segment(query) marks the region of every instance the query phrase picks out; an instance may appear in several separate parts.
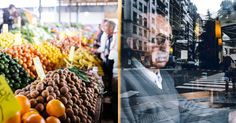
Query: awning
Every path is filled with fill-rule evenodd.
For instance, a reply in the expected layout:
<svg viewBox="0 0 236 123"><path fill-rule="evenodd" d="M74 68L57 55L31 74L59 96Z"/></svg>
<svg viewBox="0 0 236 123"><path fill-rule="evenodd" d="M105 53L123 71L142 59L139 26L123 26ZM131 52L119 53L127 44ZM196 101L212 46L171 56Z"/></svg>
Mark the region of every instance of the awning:
<svg viewBox="0 0 236 123"><path fill-rule="evenodd" d="M236 23L232 24L230 24L228 25L222 26L222 32L229 36L231 39L236 39Z"/></svg>

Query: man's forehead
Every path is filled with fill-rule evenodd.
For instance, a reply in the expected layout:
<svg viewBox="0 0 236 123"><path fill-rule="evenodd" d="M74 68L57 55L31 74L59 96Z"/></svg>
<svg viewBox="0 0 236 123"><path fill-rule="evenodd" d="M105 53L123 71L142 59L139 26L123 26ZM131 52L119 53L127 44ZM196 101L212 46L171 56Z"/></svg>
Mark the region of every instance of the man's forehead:
<svg viewBox="0 0 236 123"><path fill-rule="evenodd" d="M167 35L165 36L169 35L168 36L172 33L170 24L168 20L163 16L162 15L158 15L156 16L157 24L156 28L157 30L157 34L161 33L162 34Z"/></svg>

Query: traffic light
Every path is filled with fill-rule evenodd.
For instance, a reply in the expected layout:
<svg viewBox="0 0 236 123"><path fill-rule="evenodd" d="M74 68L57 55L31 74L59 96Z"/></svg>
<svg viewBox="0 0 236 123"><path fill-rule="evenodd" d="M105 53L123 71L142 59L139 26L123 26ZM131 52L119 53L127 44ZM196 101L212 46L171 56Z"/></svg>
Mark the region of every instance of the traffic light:
<svg viewBox="0 0 236 123"><path fill-rule="evenodd" d="M218 40L218 46L222 46L223 42L222 44L222 39L220 37Z"/></svg>
<svg viewBox="0 0 236 123"><path fill-rule="evenodd" d="M200 53L201 59L200 57L201 64L202 62L201 66L208 69L217 69L219 66L219 53L222 48L222 39L221 26L219 21L217 20L207 20L205 26L205 31L206 31L203 36L202 34L203 42L201 44L202 49L201 49Z"/></svg>
<svg viewBox="0 0 236 123"><path fill-rule="evenodd" d="M222 36L221 29L221 25L219 20L215 20L215 37L217 38L221 38Z"/></svg>

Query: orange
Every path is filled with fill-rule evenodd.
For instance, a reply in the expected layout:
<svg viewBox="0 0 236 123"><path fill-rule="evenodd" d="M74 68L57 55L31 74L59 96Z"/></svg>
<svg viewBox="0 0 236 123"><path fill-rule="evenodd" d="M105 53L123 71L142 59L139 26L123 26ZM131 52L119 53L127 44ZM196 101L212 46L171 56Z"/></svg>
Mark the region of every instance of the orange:
<svg viewBox="0 0 236 123"><path fill-rule="evenodd" d="M49 115L57 117L63 116L63 115L65 112L65 108L64 104L60 101L56 99L52 99L54 100L49 101L46 106L46 111Z"/></svg>
<svg viewBox="0 0 236 123"><path fill-rule="evenodd" d="M37 110L33 109L29 109L31 110L27 112L22 116L22 121L24 122L30 115L34 114L38 114Z"/></svg>
<svg viewBox="0 0 236 123"><path fill-rule="evenodd" d="M21 116L20 112L16 112L16 114L7 120L5 123L21 123Z"/></svg>
<svg viewBox="0 0 236 123"><path fill-rule="evenodd" d="M45 121L43 117L39 114L31 114L31 115L26 118L28 119L24 119L26 120L22 123L45 123Z"/></svg>
<svg viewBox="0 0 236 123"><path fill-rule="evenodd" d="M21 108L20 113L23 114L29 111L31 106L29 99L25 96L21 95L17 95L15 96L17 100L21 106Z"/></svg>
<svg viewBox="0 0 236 123"><path fill-rule="evenodd" d="M53 116L49 116L46 120L46 123L61 123L59 119L58 118Z"/></svg>

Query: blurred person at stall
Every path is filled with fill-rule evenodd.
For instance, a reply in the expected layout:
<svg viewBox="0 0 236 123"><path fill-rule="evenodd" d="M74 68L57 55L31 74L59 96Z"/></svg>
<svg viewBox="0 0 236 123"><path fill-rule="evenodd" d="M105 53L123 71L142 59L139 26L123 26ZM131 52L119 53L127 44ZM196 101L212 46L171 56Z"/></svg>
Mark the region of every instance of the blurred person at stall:
<svg viewBox="0 0 236 123"><path fill-rule="evenodd" d="M109 21L106 19L104 19L101 24L98 25L98 29L96 38L95 42L95 46L98 47L102 45L101 42L102 35L104 34L104 26L105 22Z"/></svg>
<svg viewBox="0 0 236 123"><path fill-rule="evenodd" d="M99 59L103 60L104 62L104 58L101 58L101 53L104 51L105 47L106 40L103 39L107 39L107 35L104 31L104 24L109 20L105 19L104 19L100 25L99 23L97 37L94 43L94 46L95 50L93 51Z"/></svg>
<svg viewBox="0 0 236 123"><path fill-rule="evenodd" d="M152 66L155 66L156 70L152 71L146 68L136 59L132 57L132 52L127 43L122 43L121 58L121 121L123 123L191 123L232 123L236 123L235 116L236 118L235 112L230 112L229 109L214 109L204 105L197 104L184 98L180 96L175 88L173 78L165 71L160 68L165 67L169 59L170 46L171 28L169 22L162 16L157 15L157 19L159 19L159 26L155 28L157 28L156 43L150 43L148 46L149 53Z"/></svg>
<svg viewBox="0 0 236 123"><path fill-rule="evenodd" d="M103 69L105 76L104 75L104 80L106 87L105 89L108 91L108 95L112 94L111 93L111 87L113 74L113 70L114 58L109 54L113 54L112 50L114 45L112 45L113 39L114 31L116 24L112 21L109 20L104 23L104 27L103 28L104 31L101 37L101 43L100 47L96 50L96 53L100 53L100 56L103 62Z"/></svg>
<svg viewBox="0 0 236 123"><path fill-rule="evenodd" d="M19 16L16 8L12 3L10 6L9 4L9 7L3 10L3 24L1 25L6 24L8 24L8 30L12 30L13 28L14 21L16 21L18 16Z"/></svg>

